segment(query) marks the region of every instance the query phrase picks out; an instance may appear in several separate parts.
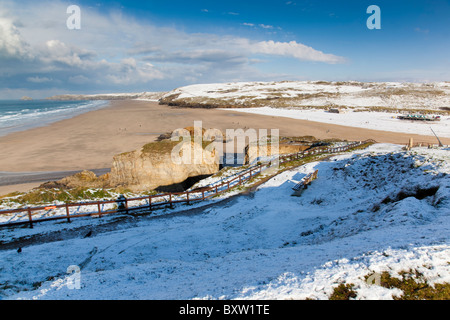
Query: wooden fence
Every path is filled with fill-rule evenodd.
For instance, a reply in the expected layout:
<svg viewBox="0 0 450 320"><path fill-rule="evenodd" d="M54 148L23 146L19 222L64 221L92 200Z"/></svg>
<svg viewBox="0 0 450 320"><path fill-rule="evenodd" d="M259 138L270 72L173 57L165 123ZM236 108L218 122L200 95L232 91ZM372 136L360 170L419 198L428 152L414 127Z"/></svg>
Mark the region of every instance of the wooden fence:
<svg viewBox="0 0 450 320"><path fill-rule="evenodd" d="M237 174L219 182L208 186L189 191L174 193L169 193L145 196L120 200L95 201L46 206L21 208L10 210L0 211L0 216L10 215L12 217L5 223L0 223L0 227L21 225L28 224L32 229L34 223L65 219L69 222L74 218L98 216L99 217L115 213L126 213L135 212L141 210L152 210L159 207L170 206L177 203L190 203L207 199L225 192L244 183L265 170L270 167L276 165L275 161L256 165L246 169ZM330 153L331 154L346 151L350 149L374 141L368 140L363 142L356 142L350 143L344 146L331 148L323 146L293 154L284 155L280 155L278 163L279 164L301 159L310 155ZM108 205L113 208L104 209ZM81 212L82 207L86 210Z"/></svg>

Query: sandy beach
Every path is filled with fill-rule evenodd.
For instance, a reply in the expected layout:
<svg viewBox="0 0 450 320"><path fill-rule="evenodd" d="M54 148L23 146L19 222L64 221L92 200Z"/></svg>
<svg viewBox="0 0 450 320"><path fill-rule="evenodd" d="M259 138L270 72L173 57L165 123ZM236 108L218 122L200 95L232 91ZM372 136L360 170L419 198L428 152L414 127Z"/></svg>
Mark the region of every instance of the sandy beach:
<svg viewBox="0 0 450 320"><path fill-rule="evenodd" d="M182 108L159 105L158 102L129 100L129 101L112 101L109 107L90 112L45 126L11 134L0 138L0 172L53 172L101 169L110 168L114 155L136 149L147 143L155 140L160 134L170 132L175 129L194 125L194 121L202 121L204 128L216 128L224 131L228 129L279 129L282 136L300 136L311 135L317 138L335 138L351 140L360 140L373 139L379 142L406 144L411 136L415 141L436 143L436 137L363 129L309 121L262 115L250 114L229 110ZM40 184L33 181L27 181L25 177L20 185L16 180L14 185L0 185L0 194L15 191L25 191ZM450 138L441 138L443 144L450 144Z"/></svg>

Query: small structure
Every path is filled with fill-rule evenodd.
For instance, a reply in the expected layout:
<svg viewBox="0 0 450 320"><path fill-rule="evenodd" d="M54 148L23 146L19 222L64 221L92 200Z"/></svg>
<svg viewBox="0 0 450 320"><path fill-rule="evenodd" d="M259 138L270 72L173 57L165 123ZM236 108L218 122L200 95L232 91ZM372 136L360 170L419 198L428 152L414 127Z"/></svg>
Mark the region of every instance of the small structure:
<svg viewBox="0 0 450 320"><path fill-rule="evenodd" d="M335 114L343 113L343 111L339 108L332 108L327 111L330 113L337 113Z"/></svg>
<svg viewBox="0 0 450 320"><path fill-rule="evenodd" d="M291 195L294 196L301 196L302 193L312 182L313 181L317 179L318 171L317 169L314 173L311 173L305 177L295 186L291 189L295 192Z"/></svg>
<svg viewBox="0 0 450 320"><path fill-rule="evenodd" d="M433 116L415 115L409 114L407 115L401 115L397 117L397 119L404 120L423 121L439 121L441 120L440 116Z"/></svg>

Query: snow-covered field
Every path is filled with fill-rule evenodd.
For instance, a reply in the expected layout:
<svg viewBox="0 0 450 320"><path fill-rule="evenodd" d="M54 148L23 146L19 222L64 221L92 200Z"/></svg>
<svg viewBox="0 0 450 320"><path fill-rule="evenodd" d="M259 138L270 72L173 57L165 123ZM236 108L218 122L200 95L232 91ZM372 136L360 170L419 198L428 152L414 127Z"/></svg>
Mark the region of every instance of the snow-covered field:
<svg viewBox="0 0 450 320"><path fill-rule="evenodd" d="M391 109L417 109L438 110L450 106L450 82L420 83L380 82L367 83L354 81L340 82L312 81L283 81L281 82L247 82L200 84L187 86L175 89L163 95L162 100L168 102L194 102L195 104L232 105L255 107L262 106L289 107L326 107L341 106L350 108L379 107Z"/></svg>
<svg viewBox="0 0 450 320"><path fill-rule="evenodd" d="M15 250L0 250L0 296L4 299L306 299L327 299L334 287L343 282L354 283L358 299L392 299L392 294L401 294L397 289L387 289L365 282L365 275L387 271L394 275L399 271L413 269L423 273L430 283L450 282L450 149L416 148L408 152L395 145L377 144L365 150L334 156L328 161L310 163L296 169L283 172L260 186L254 193L233 198L227 202L199 209L201 205L197 204L195 213L154 218L129 218L118 228L96 233L98 226L114 218L82 219L69 224L44 223L32 229L0 229L2 241L25 234L42 233L92 224L93 236L85 238L78 237L24 247L20 254ZM292 187L306 175L319 169L318 179L299 197L292 197ZM66 272L70 266L80 267L80 289L72 288L73 275ZM180 206L173 211L185 210L190 207Z"/></svg>
<svg viewBox="0 0 450 320"><path fill-rule="evenodd" d="M450 138L450 116L441 116L441 121L430 122L401 120L397 119L397 114L382 112L376 112L362 111L356 112L350 111L342 113L331 113L320 110L316 110L312 109L308 110L295 108L280 108L263 107L259 108L241 108L231 109L233 111L272 116L285 117L295 119L305 120L346 126L385 131L425 135L432 137L433 133L430 128L431 127L439 137L445 137Z"/></svg>

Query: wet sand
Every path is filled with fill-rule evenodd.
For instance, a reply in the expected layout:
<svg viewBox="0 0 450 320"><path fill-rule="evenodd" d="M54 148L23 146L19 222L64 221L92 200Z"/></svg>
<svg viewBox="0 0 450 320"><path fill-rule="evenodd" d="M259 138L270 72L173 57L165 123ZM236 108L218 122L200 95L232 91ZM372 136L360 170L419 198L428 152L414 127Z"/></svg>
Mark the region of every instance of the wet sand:
<svg viewBox="0 0 450 320"><path fill-rule="evenodd" d="M47 172L110 168L114 155L139 148L145 144L154 141L160 134L170 132L175 129L194 126L194 121L202 121L203 128L216 128L224 131L228 129L269 129L280 129L280 136L301 136L310 135L319 138L336 138L350 140L360 140L373 139L379 142L406 144L411 136L417 142L437 143L435 137L372 130L278 117L242 113L225 110L184 108L171 107L148 101L113 101L109 107L87 113L42 127L14 133L0 138L0 172ZM28 181L25 176L20 185L0 186L0 195L12 191L16 187L18 191L25 191L40 184ZM445 144L450 144L450 139L446 138L440 140Z"/></svg>

